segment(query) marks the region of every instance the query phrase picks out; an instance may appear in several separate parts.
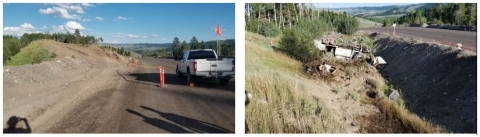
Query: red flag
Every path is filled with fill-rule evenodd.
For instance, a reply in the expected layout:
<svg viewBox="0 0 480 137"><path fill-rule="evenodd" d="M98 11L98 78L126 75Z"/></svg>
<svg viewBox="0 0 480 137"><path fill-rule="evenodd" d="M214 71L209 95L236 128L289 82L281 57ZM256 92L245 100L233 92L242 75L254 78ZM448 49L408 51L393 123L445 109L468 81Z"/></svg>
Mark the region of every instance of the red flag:
<svg viewBox="0 0 480 137"><path fill-rule="evenodd" d="M215 34L218 36L222 35L221 34L221 30L219 26L217 24L217 27L215 29Z"/></svg>

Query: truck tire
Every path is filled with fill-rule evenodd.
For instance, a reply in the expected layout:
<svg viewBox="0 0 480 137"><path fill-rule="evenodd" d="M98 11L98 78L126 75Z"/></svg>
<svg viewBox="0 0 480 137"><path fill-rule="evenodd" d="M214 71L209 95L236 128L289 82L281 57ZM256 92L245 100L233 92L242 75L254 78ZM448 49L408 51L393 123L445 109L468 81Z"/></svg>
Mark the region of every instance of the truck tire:
<svg viewBox="0 0 480 137"><path fill-rule="evenodd" d="M229 84L230 78L220 78L219 81L221 85L225 85L225 86Z"/></svg>
<svg viewBox="0 0 480 137"><path fill-rule="evenodd" d="M187 85L189 85L192 81L193 83L193 77L191 76L189 68L187 68Z"/></svg>
<svg viewBox="0 0 480 137"><path fill-rule="evenodd" d="M183 76L179 70L177 65L176 72L176 76L180 78Z"/></svg>

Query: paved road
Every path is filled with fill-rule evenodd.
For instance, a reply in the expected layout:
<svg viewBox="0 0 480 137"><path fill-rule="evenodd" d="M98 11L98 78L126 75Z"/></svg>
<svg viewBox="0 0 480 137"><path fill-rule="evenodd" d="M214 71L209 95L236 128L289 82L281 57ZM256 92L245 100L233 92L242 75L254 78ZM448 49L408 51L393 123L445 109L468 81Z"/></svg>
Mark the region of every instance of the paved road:
<svg viewBox="0 0 480 137"><path fill-rule="evenodd" d="M415 38L422 38L422 40L431 41L434 39L437 41L440 40L455 44L458 43L462 43L463 46L476 51L477 39L477 32L459 31L455 30L439 29L428 28L414 27L398 27L396 28L395 29L395 33ZM385 28L363 28L360 30L372 31L383 32L387 32L387 31L391 33L393 32L393 27L389 27Z"/></svg>
<svg viewBox="0 0 480 137"><path fill-rule="evenodd" d="M130 74L127 68L119 70L116 76L120 79L115 88L99 92L82 102L63 119L46 132L61 133L167 133L191 133L196 132L205 133L231 133L235 132L235 86L234 79L231 80L228 86L222 86L215 82L197 82L193 88L186 85L186 79L178 78L175 75L175 61L171 59L145 58L140 60L141 65L156 66L163 65L166 69L165 73L166 87L158 87L159 83L158 69L150 68L142 68L136 69Z"/></svg>

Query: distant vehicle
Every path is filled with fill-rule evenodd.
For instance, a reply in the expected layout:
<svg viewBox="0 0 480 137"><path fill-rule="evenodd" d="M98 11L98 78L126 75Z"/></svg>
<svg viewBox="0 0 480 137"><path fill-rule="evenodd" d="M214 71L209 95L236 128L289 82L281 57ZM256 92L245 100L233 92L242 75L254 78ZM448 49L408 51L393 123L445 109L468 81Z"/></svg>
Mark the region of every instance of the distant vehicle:
<svg viewBox="0 0 480 137"><path fill-rule="evenodd" d="M235 60L232 58L219 58L214 50L210 49L199 49L197 50L190 50L183 53L182 57L177 59L177 63L176 74L178 77L187 76L187 83L193 82L198 79L213 80L219 80L221 85L227 85L232 77L235 73Z"/></svg>

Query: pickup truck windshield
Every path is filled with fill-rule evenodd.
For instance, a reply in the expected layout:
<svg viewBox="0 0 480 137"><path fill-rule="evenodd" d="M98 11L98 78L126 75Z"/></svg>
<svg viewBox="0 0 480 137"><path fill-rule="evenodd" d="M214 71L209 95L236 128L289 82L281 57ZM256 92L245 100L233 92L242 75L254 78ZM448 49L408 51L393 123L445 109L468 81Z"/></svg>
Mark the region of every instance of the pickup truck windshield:
<svg viewBox="0 0 480 137"><path fill-rule="evenodd" d="M189 61L191 59L203 59L212 58L216 58L216 57L213 51L191 51L188 56Z"/></svg>

